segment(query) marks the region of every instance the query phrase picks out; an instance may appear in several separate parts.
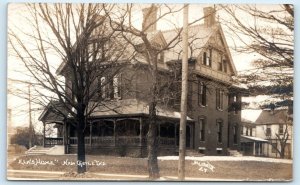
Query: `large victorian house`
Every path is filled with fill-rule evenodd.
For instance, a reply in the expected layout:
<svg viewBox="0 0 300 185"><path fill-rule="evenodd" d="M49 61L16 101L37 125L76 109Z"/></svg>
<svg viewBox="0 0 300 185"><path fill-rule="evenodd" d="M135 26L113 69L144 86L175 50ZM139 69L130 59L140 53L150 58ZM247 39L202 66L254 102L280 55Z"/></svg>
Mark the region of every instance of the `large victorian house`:
<svg viewBox="0 0 300 185"><path fill-rule="evenodd" d="M240 125L241 119L240 108L241 94L244 90L235 84L232 77L237 74L221 25L215 20L215 10L207 6L204 10L204 24L193 25L189 27L189 44L193 51L189 53L189 68L190 72L188 94L188 109L186 143L187 149L207 155L228 155L230 150L240 150ZM147 96L151 82L151 76L143 66L142 59L139 66L136 62L127 65L110 79L110 82L102 86L101 83L109 80L104 76L99 79L100 98L107 105L97 107L90 117L85 132L85 143L87 153L97 154L101 153L138 156L147 156L147 140L149 108L147 102ZM179 107L180 91L173 90L174 86L170 86L169 92L173 97L166 103L161 103L157 105L159 148L159 155L175 155L178 151L180 113ZM58 137L44 137L44 145L58 147L63 146L63 153L76 153L77 138L75 128L71 123L72 119L65 120L51 112L51 108L47 107L39 118L44 124L54 124L58 131ZM178 54L183 50L179 41L176 46L160 55L158 62L161 78L170 79L170 73L181 70L181 58ZM168 43L177 33L177 29L164 31L156 30L155 23L147 31L151 41L157 44ZM144 15L151 16L144 20L144 25L147 25L147 20L156 19L156 7L150 14L146 12L150 9L143 9ZM65 66L61 66L59 74L64 75L67 83L72 83L67 74L62 72Z"/></svg>

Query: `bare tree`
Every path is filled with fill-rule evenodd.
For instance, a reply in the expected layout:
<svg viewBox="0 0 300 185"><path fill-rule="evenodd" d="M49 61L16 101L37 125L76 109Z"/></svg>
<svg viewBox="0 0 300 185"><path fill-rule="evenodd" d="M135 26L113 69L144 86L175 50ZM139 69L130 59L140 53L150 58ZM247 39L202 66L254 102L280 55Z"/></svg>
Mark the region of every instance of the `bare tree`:
<svg viewBox="0 0 300 185"><path fill-rule="evenodd" d="M99 83L99 79L104 76L111 78L121 70L122 63L115 64L125 57L124 52L126 48L126 44L118 42L120 35L114 31L108 28L104 10L102 4L43 4L27 4L29 14L27 18L27 27L31 28L33 32L27 32L22 30L22 24L13 27L9 27L9 38L10 55L13 55L22 61L28 72L21 75L30 77L35 94L38 98L34 98L34 102L50 108L65 120L72 119L77 133L77 157L78 161L85 162L85 153L84 132L87 126L90 115L94 112L96 107L105 106L99 94L100 89L110 83L108 79L104 82ZM86 165L78 165L78 173L84 173L86 170ZM111 68L112 64L116 67Z"/></svg>
<svg viewBox="0 0 300 185"><path fill-rule="evenodd" d="M149 88L149 92L146 99L149 107L149 119L148 117L149 128L147 136L148 162L149 179L155 179L159 178L159 170L157 158L158 147L157 128L157 106L163 104L167 104L171 98L174 101L180 99L180 84L177 83L181 81L180 63L182 55L182 50L178 51L174 51L174 55L178 57L178 60L174 66L174 70L169 70L171 71L167 76L162 74L162 64L164 52L176 47L182 40L181 35L183 29L170 21L169 20L170 27L175 30L175 34L166 40L159 41L159 39L161 32L156 29L158 21L166 19L166 17L182 11L183 6L175 6L164 4L156 5L152 4L143 10L143 20L141 29L137 28L134 23L134 17L139 5L135 6L131 4L124 5L110 5L106 6L107 16L110 16L111 27L116 31L122 32L123 37L131 47L135 55L134 59L138 62L146 64L146 69L149 73L151 77L151 83ZM190 25L195 23L202 19L203 17L188 24ZM190 39L189 47L193 46L192 39ZM194 38L194 40L200 39L202 38ZM114 14L110 12L119 12ZM192 48L190 52L194 51Z"/></svg>
<svg viewBox="0 0 300 185"><path fill-rule="evenodd" d="M251 54L256 54L253 64L255 68L241 72L240 79L243 82L250 84L250 87L257 88L265 87L265 94L273 94L268 90L272 90L271 86L276 86L277 89L282 87L283 91L277 91L283 94L292 94L292 88L285 88L293 83L294 49L294 5L286 4L281 5L275 5L271 7L252 5L222 5L229 18L222 20L222 23L226 26L233 38L235 38L235 46L234 48L237 52Z"/></svg>
<svg viewBox="0 0 300 185"><path fill-rule="evenodd" d="M275 136L273 137L269 136L269 134L265 132L265 134L270 143L269 143L274 150L279 154L280 158L285 158L286 151L287 147L288 140L289 140L291 135L290 134L291 123L287 123L283 125L284 129L281 134L279 131L274 134ZM273 142L274 141L276 142Z"/></svg>

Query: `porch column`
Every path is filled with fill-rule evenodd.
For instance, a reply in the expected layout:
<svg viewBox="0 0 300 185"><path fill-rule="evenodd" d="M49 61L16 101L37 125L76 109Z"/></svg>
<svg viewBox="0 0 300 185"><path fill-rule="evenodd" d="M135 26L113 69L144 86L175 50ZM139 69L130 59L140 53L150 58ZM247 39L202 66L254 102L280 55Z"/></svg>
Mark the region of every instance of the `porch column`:
<svg viewBox="0 0 300 185"><path fill-rule="evenodd" d="M92 132L93 122L90 122L90 136L89 136L90 138L89 143L91 147L92 145Z"/></svg>
<svg viewBox="0 0 300 185"><path fill-rule="evenodd" d="M43 122L43 147L45 147L45 122Z"/></svg>
<svg viewBox="0 0 300 185"><path fill-rule="evenodd" d="M139 145L142 146L142 127L143 121L141 116L139 119L140 126L139 124L139 127L140 131L139 135L139 139L140 141Z"/></svg>
<svg viewBox="0 0 300 185"><path fill-rule="evenodd" d="M114 146L116 146L116 118L113 119L114 127Z"/></svg>
<svg viewBox="0 0 300 185"><path fill-rule="evenodd" d="M66 150L67 136L67 131L66 124L67 124L65 120L63 123L63 142L64 150L64 154L66 154L67 150Z"/></svg>
<svg viewBox="0 0 300 185"><path fill-rule="evenodd" d="M253 153L254 157L256 154L255 149L256 151L255 146L255 142L253 142Z"/></svg>

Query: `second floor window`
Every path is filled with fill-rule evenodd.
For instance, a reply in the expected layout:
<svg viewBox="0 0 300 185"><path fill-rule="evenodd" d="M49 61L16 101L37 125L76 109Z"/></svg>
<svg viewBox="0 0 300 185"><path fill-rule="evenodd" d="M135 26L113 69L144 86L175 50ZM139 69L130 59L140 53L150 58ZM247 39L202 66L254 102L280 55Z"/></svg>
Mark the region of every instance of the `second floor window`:
<svg viewBox="0 0 300 185"><path fill-rule="evenodd" d="M266 136L271 136L271 127L269 126L267 126L266 131Z"/></svg>
<svg viewBox="0 0 300 185"><path fill-rule="evenodd" d="M279 134L282 135L284 134L284 125L279 125Z"/></svg>
<svg viewBox="0 0 300 185"><path fill-rule="evenodd" d="M216 89L216 108L219 110L223 110L223 101L224 91L220 89Z"/></svg>
<svg viewBox="0 0 300 185"><path fill-rule="evenodd" d="M121 74L118 74L112 77L107 76L103 77L100 78L100 97L103 99L120 99L121 97Z"/></svg>
<svg viewBox="0 0 300 185"><path fill-rule="evenodd" d="M198 82L198 105L205 106L207 105L206 89L207 89L206 85L199 81Z"/></svg>

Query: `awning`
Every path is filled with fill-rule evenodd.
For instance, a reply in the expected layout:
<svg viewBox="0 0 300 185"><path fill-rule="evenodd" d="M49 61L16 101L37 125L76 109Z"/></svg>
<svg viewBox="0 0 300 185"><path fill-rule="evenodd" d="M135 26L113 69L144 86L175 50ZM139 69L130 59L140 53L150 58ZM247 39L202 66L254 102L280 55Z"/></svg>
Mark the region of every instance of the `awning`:
<svg viewBox="0 0 300 185"><path fill-rule="evenodd" d="M240 141L241 143L245 142L243 143L252 142L267 142L269 141L261 138L250 136L241 136L241 139Z"/></svg>

